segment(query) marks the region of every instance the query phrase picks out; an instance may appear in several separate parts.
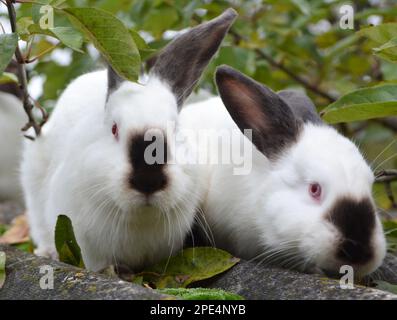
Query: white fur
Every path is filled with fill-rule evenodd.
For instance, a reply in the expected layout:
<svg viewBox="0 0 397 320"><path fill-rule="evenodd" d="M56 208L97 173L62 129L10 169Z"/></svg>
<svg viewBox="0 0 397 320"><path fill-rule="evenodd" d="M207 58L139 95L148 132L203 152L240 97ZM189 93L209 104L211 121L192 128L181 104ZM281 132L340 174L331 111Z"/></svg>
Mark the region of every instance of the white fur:
<svg viewBox="0 0 397 320"><path fill-rule="evenodd" d="M301 263L300 267L306 267L312 264L317 268L336 269L337 263L332 257L338 241L338 232L335 227L324 219L324 215L332 206L337 198L346 195L359 199L366 197L372 198L371 189L374 178L371 170L354 144L339 134L331 127L305 124L297 143L288 149L279 160L272 162L254 148L252 172L248 175L233 175L233 165L207 165L202 175L207 177L209 187L203 205L203 210L214 237L216 246L226 249L238 256L247 259L256 257L271 260L264 252L270 249L274 259L280 249L291 249L297 253L297 260L291 261L291 266ZM185 107L182 112L181 120L185 127L196 130L209 129L222 129L239 130L229 115L220 98L214 98ZM375 231L372 239L376 256L366 265L359 267L356 272L366 274L376 269L381 263L385 255L385 241L381 225L377 217ZM311 182L318 182L322 185L324 198L320 203L315 203L308 193L308 187Z"/></svg>
<svg viewBox="0 0 397 320"><path fill-rule="evenodd" d="M21 202L22 198L22 193L18 177L18 167L21 150L22 138L21 128L23 127L27 120L27 119L24 113L22 104L20 100L11 94L0 92L0 201L9 200Z"/></svg>
<svg viewBox="0 0 397 320"><path fill-rule="evenodd" d="M71 218L78 243L81 247L86 267L92 270L98 270L112 264L125 264L132 268L139 268L165 258L182 247L184 239L191 227L201 191L201 182L193 166L167 165L167 175L170 180L167 188L151 196L149 200L126 185L131 166L127 157L128 138L135 132L149 128L166 129L167 121L178 121L176 100L169 88L156 78L151 78L146 85L125 82L110 98L106 104L107 80L106 70L84 75L72 82L62 95L49 121L43 128L42 136L34 142L26 142L22 165L22 181L27 205L32 237L38 246L37 254L54 254L54 229L58 214L66 214ZM119 125L119 141L116 141L111 131L114 121ZM187 152L194 152L188 144L180 144L177 148L185 148Z"/></svg>

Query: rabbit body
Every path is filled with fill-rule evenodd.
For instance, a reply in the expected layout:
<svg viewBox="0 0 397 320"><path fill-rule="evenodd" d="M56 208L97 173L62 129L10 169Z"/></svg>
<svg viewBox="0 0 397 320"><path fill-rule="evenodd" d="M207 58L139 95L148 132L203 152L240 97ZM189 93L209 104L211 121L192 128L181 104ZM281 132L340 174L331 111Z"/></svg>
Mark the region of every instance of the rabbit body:
<svg viewBox="0 0 397 320"><path fill-rule="evenodd" d="M37 246L36 254L56 257L54 242L54 230L58 214L70 216L86 268L96 271L111 265L122 265L134 270L140 269L168 257L180 249L192 226L204 186L195 166L171 162L177 152L189 157L195 153L195 147L189 140L174 143L174 135L179 134L179 112L211 58L216 52L237 14L230 8L217 18L197 26L173 40L159 54L149 75L137 83L124 80L112 68L83 75L72 82L62 94L49 120L36 141L26 141L21 168L21 179L28 211L32 237Z"/></svg>
<svg viewBox="0 0 397 320"><path fill-rule="evenodd" d="M0 201L13 201L22 202L22 193L18 177L18 164L20 160L20 156L22 147L22 138L21 129L26 122L26 116L24 113L21 101L15 96L11 94L0 91L0 151Z"/></svg>
<svg viewBox="0 0 397 320"><path fill-rule="evenodd" d="M168 216L162 214L160 209L147 205L136 195L126 193L123 178L129 167L121 145L112 143L113 136L104 134L108 129L105 112L107 77L106 70L84 75L74 81L63 93L48 124L43 128L42 136L34 142L26 141L22 174L33 238L38 247L37 254L55 256L54 239L55 224L58 214L65 214L70 217L73 223L77 240L81 248L86 266L93 270L98 270L112 264L123 264L134 267L150 264L173 253L180 248L193 220L195 208L200 192L195 174L184 169L168 168L178 181L173 184L173 199L166 200L167 195L156 201L173 201L179 206L169 211ZM152 119L132 119L147 125L158 125L158 113L172 113L167 107L175 105L175 99L169 91L159 83L145 86L145 90L155 90L156 97L152 105L147 99L144 103L145 109L153 108L153 113L144 113ZM131 90L143 88L137 84L129 84ZM187 191L190 201L184 201L184 195ZM163 102L159 106L157 98ZM167 106L162 110L161 106Z"/></svg>
<svg viewBox="0 0 397 320"><path fill-rule="evenodd" d="M260 262L272 263L305 271L339 274L339 268L344 265L352 266L357 275L365 275L377 269L385 258L386 246L381 223L377 215L372 195L373 173L357 148L350 140L342 136L333 128L324 124L318 116L312 103L304 94L293 90L276 93L227 66L218 68L216 80L221 96L187 106L180 115L186 127L199 131L211 131L208 140L214 141L218 139L221 131L236 132L241 136L240 140L233 140L231 153L242 152L249 154L241 164L219 162L219 148L199 149L199 153L208 152L208 164L203 166L203 175L207 180L207 189L202 204L203 219L208 226L206 237L212 240L214 245L245 259L256 259ZM243 165L251 170L244 174L236 174L235 169ZM242 134L243 129L251 129L252 136L248 138ZM241 141L251 144L252 149L241 149Z"/></svg>

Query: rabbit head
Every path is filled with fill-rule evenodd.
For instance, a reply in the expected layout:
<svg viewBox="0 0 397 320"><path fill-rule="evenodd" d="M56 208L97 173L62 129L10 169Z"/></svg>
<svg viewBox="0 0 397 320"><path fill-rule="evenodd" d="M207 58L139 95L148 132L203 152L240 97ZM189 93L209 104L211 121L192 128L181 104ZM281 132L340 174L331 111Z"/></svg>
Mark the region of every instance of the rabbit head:
<svg viewBox="0 0 397 320"><path fill-rule="evenodd" d="M178 203L182 195L194 189L194 183L191 172L183 166L172 164L170 160L174 157L176 152L189 153L189 146L185 143L172 143L178 130L178 121L179 113L185 100L190 94L205 68L219 47L229 28L235 19L237 14L233 9L228 9L220 16L208 22L191 29L179 36L159 53L144 85L124 81L112 68L108 68L108 89L105 126L113 149L115 168L117 174L111 179L115 186L121 186L116 195L122 207L138 207L148 205L167 207L173 203Z"/></svg>
<svg viewBox="0 0 397 320"><path fill-rule="evenodd" d="M251 129L251 140L255 147L253 173L257 191L252 200L259 204L258 209L252 219L260 234L259 241L263 251L284 254L287 259L279 261L299 269L321 271L332 274L338 274L342 265L350 265L358 276L370 273L379 267L385 255L385 239L372 195L373 173L356 146L351 141L339 134L336 130L322 122L311 100L304 94L298 91L288 90L276 93L229 67L223 66L217 69L216 82L223 102L232 118L241 131Z"/></svg>

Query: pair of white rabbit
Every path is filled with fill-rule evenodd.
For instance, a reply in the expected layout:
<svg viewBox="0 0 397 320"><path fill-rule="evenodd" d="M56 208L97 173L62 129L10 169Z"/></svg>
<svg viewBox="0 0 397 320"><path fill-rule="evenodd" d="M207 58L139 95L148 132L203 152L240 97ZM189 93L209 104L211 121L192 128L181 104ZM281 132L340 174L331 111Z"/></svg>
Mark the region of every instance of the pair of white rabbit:
<svg viewBox="0 0 397 320"><path fill-rule="evenodd" d="M204 69L217 50L236 16L235 10L229 9L217 18L192 29L175 39L160 53L145 85L124 81L111 69L83 75L74 81L61 96L49 122L45 125L41 136L34 142L26 141L21 169L21 174L33 239L37 245L37 254L54 255L54 227L58 214L66 214L71 218L86 266L95 271L112 264L126 265L135 270L167 257L181 248L196 219L200 218L197 212L202 210L217 245L243 258L285 253L303 270L338 271L341 264L352 264L360 274L370 273L380 265L385 254L385 240L375 211L371 194L373 174L354 144L320 121L310 100L302 94L290 90L277 94L228 67L217 68L216 81L221 97L182 107ZM178 152L192 158L203 150L188 139L173 144L166 127L170 123L176 123L173 134L188 130L237 130L252 129L253 155L252 171L246 175L233 175L233 165L201 165L172 163L168 160ZM149 128L163 134L164 161L146 162L147 150L157 138L146 139Z"/></svg>

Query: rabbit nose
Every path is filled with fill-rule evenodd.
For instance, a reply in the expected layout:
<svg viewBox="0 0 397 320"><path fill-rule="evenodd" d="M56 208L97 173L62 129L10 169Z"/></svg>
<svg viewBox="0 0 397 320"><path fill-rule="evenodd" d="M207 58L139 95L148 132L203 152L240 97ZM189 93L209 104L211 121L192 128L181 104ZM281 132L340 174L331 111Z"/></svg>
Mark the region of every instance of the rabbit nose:
<svg viewBox="0 0 397 320"><path fill-rule="evenodd" d="M345 239L342 243L338 248L337 257L339 259L345 263L350 264L364 264L371 260L373 256L372 250L371 250L370 246L355 242L349 239Z"/></svg>
<svg viewBox="0 0 397 320"><path fill-rule="evenodd" d="M140 192L146 195L150 195L162 190L166 187L167 183L167 179L163 172L140 172L135 174L131 177L130 182L131 187Z"/></svg>
<svg viewBox="0 0 397 320"><path fill-rule="evenodd" d="M129 179L130 186L134 189L146 195L149 195L162 190L166 188L167 184L167 176L165 170L166 171L168 151L167 143L164 138L157 140L156 136L150 141L144 140L144 133L132 136L131 142L129 148L129 154L130 162L133 168L132 173ZM152 159L149 163L145 157L147 148L151 147L153 142L159 143L154 146L158 147L160 148L155 148L147 154L154 156L154 163Z"/></svg>
<svg viewBox="0 0 397 320"><path fill-rule="evenodd" d="M359 264L364 264L370 261L374 255L372 243L372 237L375 231L376 223L376 217L374 207L369 199L363 199L359 201L355 199L350 199L346 197L337 201L332 209L326 218L338 229L341 240L338 245L336 252L336 258L344 263Z"/></svg>

